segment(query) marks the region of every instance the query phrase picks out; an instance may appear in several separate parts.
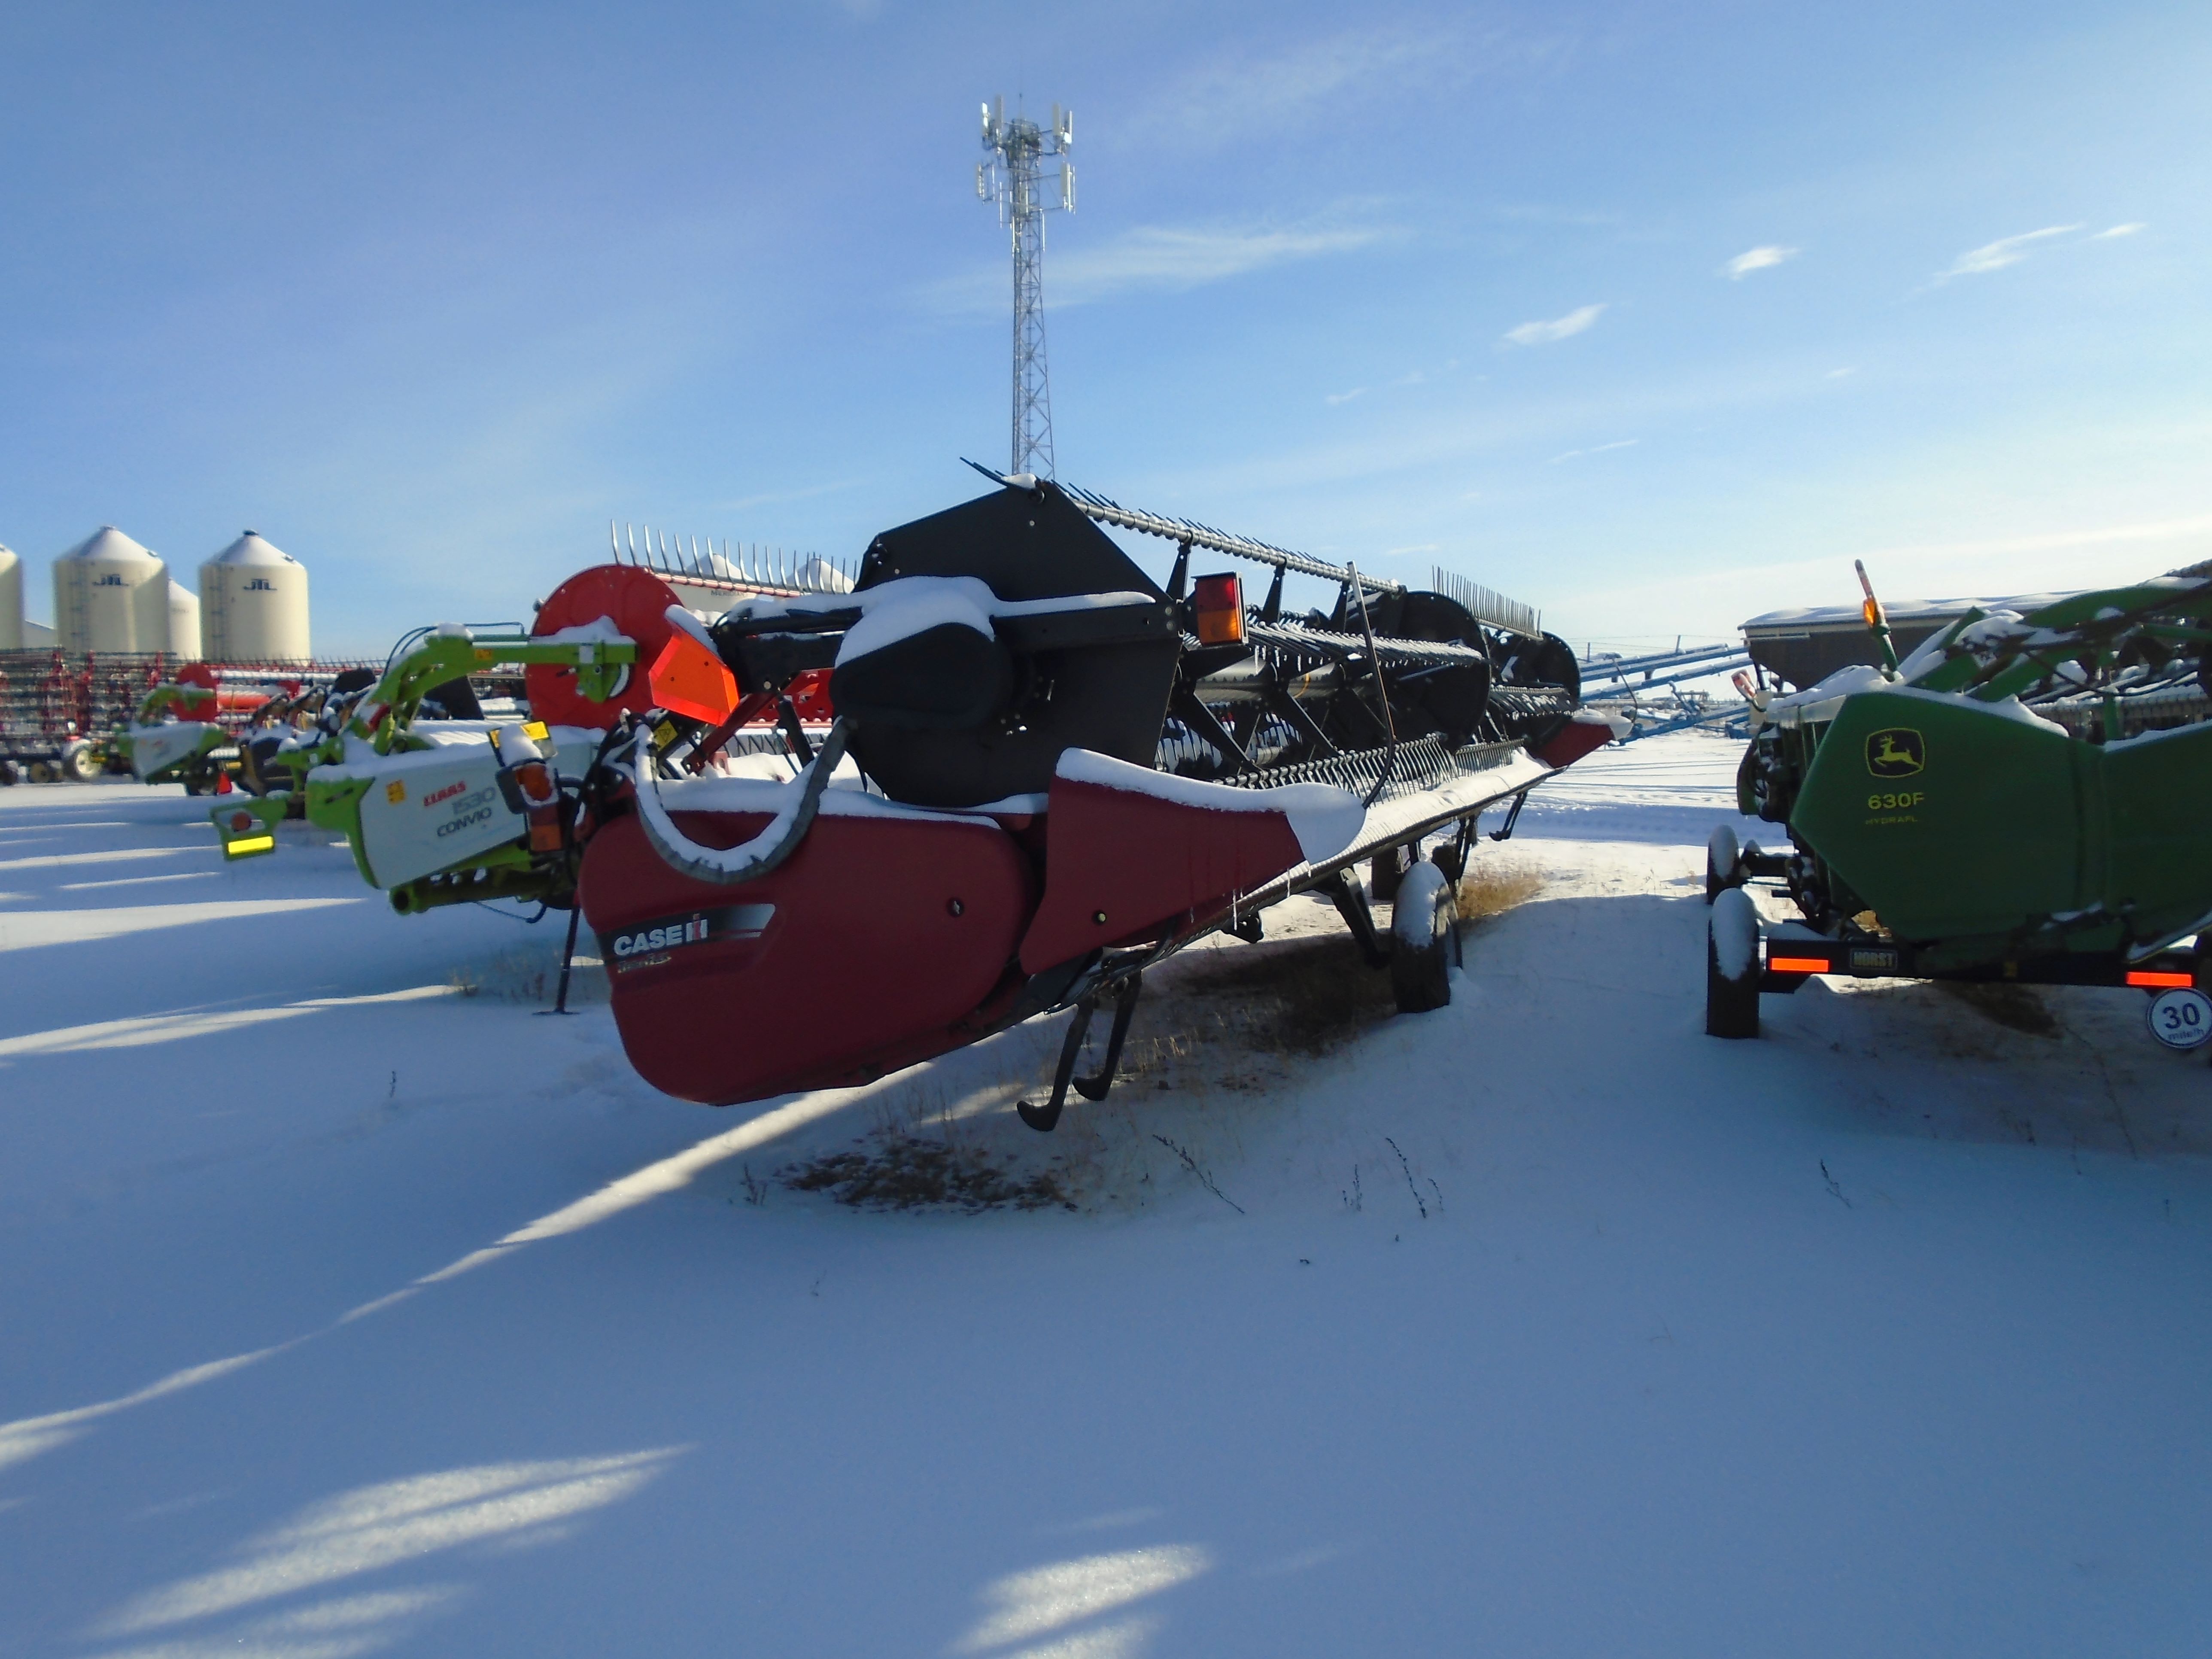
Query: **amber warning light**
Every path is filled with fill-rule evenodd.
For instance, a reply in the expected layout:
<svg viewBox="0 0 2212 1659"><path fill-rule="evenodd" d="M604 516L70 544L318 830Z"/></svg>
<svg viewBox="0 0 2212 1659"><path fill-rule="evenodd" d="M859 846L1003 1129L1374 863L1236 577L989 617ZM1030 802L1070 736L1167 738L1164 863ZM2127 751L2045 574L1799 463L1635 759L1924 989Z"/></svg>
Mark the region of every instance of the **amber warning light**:
<svg viewBox="0 0 2212 1659"><path fill-rule="evenodd" d="M1243 644L1245 639L1244 619L1240 577L1234 573L1199 577L1193 586L1197 637L1203 645Z"/></svg>

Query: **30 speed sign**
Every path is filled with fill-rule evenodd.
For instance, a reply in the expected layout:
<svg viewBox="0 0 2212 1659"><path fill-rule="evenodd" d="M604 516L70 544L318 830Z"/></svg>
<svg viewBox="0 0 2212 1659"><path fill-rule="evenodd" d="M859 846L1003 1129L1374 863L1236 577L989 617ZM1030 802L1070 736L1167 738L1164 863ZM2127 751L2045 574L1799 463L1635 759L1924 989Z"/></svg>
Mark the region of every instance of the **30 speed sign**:
<svg viewBox="0 0 2212 1659"><path fill-rule="evenodd" d="M2195 1049L2212 1039L2212 997L2194 988L2173 988L2162 991L2150 1001L2148 1014L2150 1032L2158 1041L2170 1048L2181 1050Z"/></svg>

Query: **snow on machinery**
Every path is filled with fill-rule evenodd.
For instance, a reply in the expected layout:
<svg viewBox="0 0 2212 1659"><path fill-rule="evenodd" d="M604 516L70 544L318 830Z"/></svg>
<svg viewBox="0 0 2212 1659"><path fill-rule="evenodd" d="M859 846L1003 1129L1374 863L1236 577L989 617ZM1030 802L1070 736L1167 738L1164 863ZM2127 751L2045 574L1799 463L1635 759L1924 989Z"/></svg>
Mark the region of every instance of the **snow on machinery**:
<svg viewBox="0 0 2212 1659"><path fill-rule="evenodd" d="M2212 629L2212 580L2199 572L2013 609L1966 609L1899 662L1884 611L1861 569L1864 623L1876 640L1882 666L1848 666L1795 695L1758 698L1757 725L1738 773L1739 810L1786 826L1796 851L1771 854L1717 830L1708 853L1707 1031L1726 1038L1757 1036L1759 994L1789 994L1820 975L2139 987L2154 993L2153 1033L2183 1048L2212 1038L2212 955L2197 938L2212 915L2212 722L2203 719ZM1742 887L1751 879L1783 886L1803 921L1765 927Z"/></svg>
<svg viewBox="0 0 2212 1659"><path fill-rule="evenodd" d="M671 651L727 672L733 706L653 712L611 733L604 754L628 788L603 792L583 861L580 902L611 975L612 1009L632 1064L667 1093L714 1105L868 1080L1053 1010L1074 1009L1048 1101L1021 1110L1034 1128L1054 1127L1071 1084L1094 1100L1109 1087L1146 969L1217 929L1257 940L1265 908L1308 888L1327 891L1409 1010L1443 1003L1456 942L1454 884L1480 811L1526 793L1613 732L1576 719L1575 659L1522 611L1484 619L1462 603L1029 477L992 475L998 490L874 538L853 592L744 601ZM793 779L685 776L756 701L825 670L836 724ZM1450 841L1399 879L1390 939L1378 935L1354 868L1366 859L1396 874L1406 850L1442 830ZM1176 542L1175 573L1163 588L1098 528L1100 522ZM1189 572L1194 548L1274 566L1267 601L1247 607L1237 576ZM1335 611L1293 621L1280 608L1286 571L1338 583ZM1088 1021L1102 1004L1115 1012L1100 1073L1073 1079Z"/></svg>
<svg viewBox="0 0 2212 1659"><path fill-rule="evenodd" d="M228 793L235 783L256 793L266 793L254 748L266 755L274 741L268 728L315 712L335 684L361 682L365 671L244 668L190 661L149 689L128 720L107 739L106 755L109 769L126 769L144 784L181 783L188 795Z"/></svg>
<svg viewBox="0 0 2212 1659"><path fill-rule="evenodd" d="M647 1080L677 1097L716 1105L868 1080L1053 1010L1076 1009L1051 1099L1023 1116L1049 1128L1070 1086L1103 1097L1147 967L1217 929L1258 939L1265 908L1304 889L1326 890L1408 1010L1442 1005L1456 948L1454 888L1481 810L1512 801L1613 735L1612 726L1577 718L1576 659L1525 611L1469 587L1470 605L1032 479L995 476L992 494L876 537L851 591L751 592L705 623L653 570L618 563L580 572L549 597L526 639L437 630L409 648L320 743L304 776L309 819L347 834L364 876L404 913L491 897L542 901L594 930L626 1052ZM526 663L532 723L438 730L412 719L411 689L490 660ZM275 798L217 811L227 847L241 856L271 847ZM1161 587L1103 532L1099 521L1177 542L1175 574ZM1248 607L1235 574L1190 575L1194 548L1274 566L1267 601ZM1334 611L1286 617L1280 601L1286 571L1337 584ZM1073 1079L1085 1025L1102 1002L1116 1012L1102 1074ZM1379 933L1354 870L1372 859L1382 896L1396 881L1392 930ZM772 720L782 754L759 754L745 728ZM1406 854L1441 830L1446 842L1407 870Z"/></svg>
<svg viewBox="0 0 2212 1659"><path fill-rule="evenodd" d="M441 625L404 641L373 684L331 691L312 731L282 739L264 764L291 773L295 784L219 806L211 814L228 860L274 852L276 824L299 809L311 823L344 834L364 881L387 892L402 915L454 902L520 897L566 906L574 888L574 818L550 764L560 744L540 720L420 720L438 696L459 702L472 672L509 665L564 673L570 701L604 707L625 690L637 659L636 642L601 627L586 640L477 633L459 624ZM563 734L588 750L599 732Z"/></svg>
<svg viewBox="0 0 2212 1659"><path fill-rule="evenodd" d="M274 853L277 823L300 816L345 836L365 881L386 892L400 914L496 899L571 907L581 844L594 823L583 798L599 744L615 724L652 707L655 680L637 671L666 653L682 617L700 625L684 601L761 592L767 584L687 572L675 583L657 568L619 562L591 568L564 581L540 607L530 635L451 625L418 630L394 649L383 672L351 670L318 691L265 710L265 725L241 740L239 781L260 799L234 799L211 813L228 860ZM829 728L817 675L804 675L766 712L759 701L746 712L780 714L793 745ZM486 721L471 681L519 676L529 718ZM758 735L731 733L727 747L761 747ZM664 690L680 684L669 672L658 677ZM796 595L807 589L786 583L773 590Z"/></svg>

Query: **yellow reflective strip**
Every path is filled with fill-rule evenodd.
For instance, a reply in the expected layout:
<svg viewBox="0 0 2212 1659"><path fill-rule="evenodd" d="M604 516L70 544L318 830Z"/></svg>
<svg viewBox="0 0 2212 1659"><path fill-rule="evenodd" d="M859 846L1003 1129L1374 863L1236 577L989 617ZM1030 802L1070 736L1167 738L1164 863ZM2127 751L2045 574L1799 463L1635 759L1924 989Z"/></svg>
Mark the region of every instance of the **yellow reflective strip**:
<svg viewBox="0 0 2212 1659"><path fill-rule="evenodd" d="M273 850L276 844L273 836L264 835L225 842L224 849L227 857L239 857Z"/></svg>

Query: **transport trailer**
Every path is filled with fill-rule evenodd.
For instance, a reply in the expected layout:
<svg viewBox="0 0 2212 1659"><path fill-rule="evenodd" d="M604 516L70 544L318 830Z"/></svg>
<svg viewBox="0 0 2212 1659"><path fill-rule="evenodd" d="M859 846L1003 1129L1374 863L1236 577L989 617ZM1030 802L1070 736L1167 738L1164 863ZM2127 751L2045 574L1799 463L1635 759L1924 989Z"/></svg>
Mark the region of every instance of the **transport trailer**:
<svg viewBox="0 0 2212 1659"><path fill-rule="evenodd" d="M1708 847L1707 1032L1720 1037L1756 1036L1761 994L1792 994L1811 978L1828 975L2136 988L2148 993L2150 1032L2167 1047L2192 1049L2212 1039L2212 957L2200 935L2212 930L2212 722L2202 718L2212 638L2212 579L2195 571L2122 588L2077 593L2021 611L1968 607L1899 662L1882 608L1868 586L1863 614L1881 666L1847 666L1803 692L1754 698L1757 725L1738 773L1739 811L1786 826L1792 850L1770 853L1720 827ZM1786 890L1802 920L1769 926L1744 890L1748 883Z"/></svg>
<svg viewBox="0 0 2212 1659"><path fill-rule="evenodd" d="M1070 1086L1095 1100L1109 1088L1146 969L1217 930L1258 940L1267 907L1309 888L1324 890L1409 1011L1443 1004L1456 948L1455 888L1483 810L1507 805L1616 733L1577 712L1576 659L1519 606L1482 617L1460 601L1031 477L994 475L993 493L875 538L851 592L745 599L705 629L670 610L679 635L656 656L643 707L608 732L581 867L580 903L611 975L612 1008L629 1058L647 1081L678 1097L718 1105L870 1080L1043 1013L1074 1009L1049 1097L1021 1113L1038 1130L1058 1121ZM835 725L788 781L708 774L726 736L808 673L824 673ZM1158 586L1099 526L1103 524L1176 542L1174 574ZM1192 572L1200 550L1274 568L1266 600L1247 605L1238 574ZM1292 618L1281 605L1285 573L1336 583L1334 609ZM1396 880L1392 927L1377 929L1356 872L1364 861ZM1115 1013L1100 1073L1073 1077L1089 1021L1103 1006ZM1418 863L1406 856L1432 836L1443 843ZM651 620L605 617L611 633Z"/></svg>

